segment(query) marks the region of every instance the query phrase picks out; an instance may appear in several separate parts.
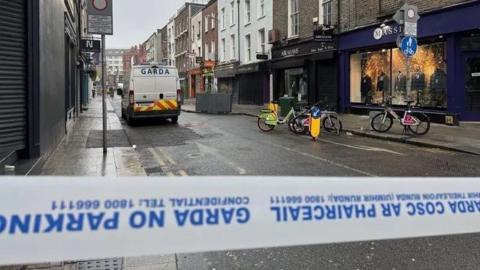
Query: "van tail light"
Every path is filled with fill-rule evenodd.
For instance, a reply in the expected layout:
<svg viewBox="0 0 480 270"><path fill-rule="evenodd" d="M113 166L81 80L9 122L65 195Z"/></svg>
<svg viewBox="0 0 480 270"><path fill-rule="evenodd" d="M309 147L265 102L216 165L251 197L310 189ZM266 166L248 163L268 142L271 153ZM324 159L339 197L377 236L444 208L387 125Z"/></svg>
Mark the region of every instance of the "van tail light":
<svg viewBox="0 0 480 270"><path fill-rule="evenodd" d="M177 91L177 103L180 104L182 103L182 91L183 90L179 89Z"/></svg>
<svg viewBox="0 0 480 270"><path fill-rule="evenodd" d="M129 103L130 105L134 105L135 102L134 91L129 91Z"/></svg>

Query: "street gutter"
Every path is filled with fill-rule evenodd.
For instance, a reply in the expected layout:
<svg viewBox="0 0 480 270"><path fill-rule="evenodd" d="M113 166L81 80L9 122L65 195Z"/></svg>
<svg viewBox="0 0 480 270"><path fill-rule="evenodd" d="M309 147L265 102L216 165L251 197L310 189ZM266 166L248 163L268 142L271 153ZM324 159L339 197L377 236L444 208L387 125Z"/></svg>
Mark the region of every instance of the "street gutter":
<svg viewBox="0 0 480 270"><path fill-rule="evenodd" d="M417 146L421 147L432 148L436 148L444 150L480 156L480 152L468 150L459 147L446 145L439 142L436 142L423 140L417 137L409 136L404 136L385 134L379 134L371 132L355 130L356 129L344 129L345 132L349 132L355 135L370 138L388 141L403 143Z"/></svg>

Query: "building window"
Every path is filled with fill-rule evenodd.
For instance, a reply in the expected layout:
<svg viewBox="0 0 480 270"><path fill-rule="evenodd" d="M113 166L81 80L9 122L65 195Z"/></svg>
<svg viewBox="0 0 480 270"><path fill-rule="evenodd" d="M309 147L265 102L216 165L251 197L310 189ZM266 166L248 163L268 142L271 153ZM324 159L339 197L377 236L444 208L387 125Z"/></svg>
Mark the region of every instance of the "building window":
<svg viewBox="0 0 480 270"><path fill-rule="evenodd" d="M197 40L200 40L201 38L201 28L202 28L201 24L201 20L199 20L198 23L198 27Z"/></svg>
<svg viewBox="0 0 480 270"><path fill-rule="evenodd" d="M225 61L226 59L226 41L224 37L221 41L222 51L222 59L220 60Z"/></svg>
<svg viewBox="0 0 480 270"><path fill-rule="evenodd" d="M226 21L225 12L225 8L222 8L221 13L222 18L221 21L221 26L222 30L224 30L226 26L225 19Z"/></svg>
<svg viewBox="0 0 480 270"><path fill-rule="evenodd" d="M231 8L231 17L230 15L231 21L231 26L234 26L235 24L235 3L233 0L230 4Z"/></svg>
<svg viewBox="0 0 480 270"><path fill-rule="evenodd" d="M235 35L231 35L231 45L232 43L231 48L231 59L234 60L236 59L236 42Z"/></svg>
<svg viewBox="0 0 480 270"><path fill-rule="evenodd" d="M298 37L299 35L299 0L289 0L289 8L288 6L289 14L289 37Z"/></svg>
<svg viewBox="0 0 480 270"><path fill-rule="evenodd" d="M195 41L194 34L195 36L195 27L196 26L192 25L192 42Z"/></svg>
<svg viewBox="0 0 480 270"><path fill-rule="evenodd" d="M251 9L250 0L245 0L245 16L246 24L247 24L251 22Z"/></svg>
<svg viewBox="0 0 480 270"><path fill-rule="evenodd" d="M209 17L207 16L206 15L204 24L205 26L205 32L207 33L209 31L208 26L209 26L209 22L207 21L209 21Z"/></svg>
<svg viewBox="0 0 480 270"><path fill-rule="evenodd" d="M258 33L259 33L259 47L261 55L266 53L266 42L265 29L260 29Z"/></svg>
<svg viewBox="0 0 480 270"><path fill-rule="evenodd" d="M321 0L322 2L322 16L321 16L323 23L323 25L328 25L328 26L332 25L332 0Z"/></svg>
<svg viewBox="0 0 480 270"><path fill-rule="evenodd" d="M212 14L210 15L211 29L215 29L216 27L216 18L214 14Z"/></svg>
<svg viewBox="0 0 480 270"><path fill-rule="evenodd" d="M209 53L213 54L209 56L210 59L214 59L213 55L215 52L215 48L216 50L215 46L215 42L213 40L211 43L211 52Z"/></svg>
<svg viewBox="0 0 480 270"><path fill-rule="evenodd" d="M250 35L246 35L245 38L245 42L246 54L245 58L246 62L251 62L251 37Z"/></svg>
<svg viewBox="0 0 480 270"><path fill-rule="evenodd" d="M260 0L259 3L259 18L263 18L265 15L265 0Z"/></svg>
<svg viewBox="0 0 480 270"><path fill-rule="evenodd" d="M385 102L386 97L393 96L393 105L406 105L406 99L413 99L415 103L424 108L437 109L447 109L447 65L445 61L445 43L435 43L431 44L419 46L417 54L411 60L411 91L409 97L407 91L407 84L409 81L407 77L406 64L406 59L402 52L397 48L374 51L369 51L353 54L350 56L350 103L375 104L379 105Z"/></svg>
<svg viewBox="0 0 480 270"><path fill-rule="evenodd" d="M308 100L308 78L305 76L303 68L295 68L293 69L287 69L284 71L285 81L285 88L283 94L305 102Z"/></svg>

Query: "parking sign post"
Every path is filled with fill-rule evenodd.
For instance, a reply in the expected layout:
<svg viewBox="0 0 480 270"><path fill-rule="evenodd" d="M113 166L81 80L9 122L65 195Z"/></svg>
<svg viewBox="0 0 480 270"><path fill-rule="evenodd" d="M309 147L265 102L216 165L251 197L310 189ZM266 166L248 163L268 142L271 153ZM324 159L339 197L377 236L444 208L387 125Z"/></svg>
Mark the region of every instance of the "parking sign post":
<svg viewBox="0 0 480 270"><path fill-rule="evenodd" d="M113 35L113 0L88 0L87 3L87 20L88 24L87 31L90 34L97 34L101 35L102 39L102 47L101 51L102 55L102 102L103 124L103 152L107 154L107 121L106 98L106 86L105 82L106 64L105 47L106 49L105 39L105 35Z"/></svg>

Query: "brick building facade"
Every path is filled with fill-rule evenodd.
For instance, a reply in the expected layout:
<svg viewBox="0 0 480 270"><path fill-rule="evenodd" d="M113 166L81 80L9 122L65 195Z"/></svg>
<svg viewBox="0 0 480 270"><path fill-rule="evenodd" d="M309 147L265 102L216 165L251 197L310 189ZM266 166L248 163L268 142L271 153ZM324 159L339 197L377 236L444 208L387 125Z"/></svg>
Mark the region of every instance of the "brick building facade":
<svg viewBox="0 0 480 270"><path fill-rule="evenodd" d="M218 4L217 0L210 0L204 8L202 13L204 28L202 32L203 38L203 52L204 60L202 72L203 80L203 90L206 92L216 92L216 84L214 78L214 70L216 65L218 61L218 47L219 49L218 40Z"/></svg>
<svg viewBox="0 0 480 270"><path fill-rule="evenodd" d="M190 3L186 3L178 12L178 13L174 20L175 26L175 52L176 66L179 72L180 80L180 84L184 93L189 97L187 72L189 68L190 61L192 61L191 56L191 42L193 34L192 34L190 29L192 16L196 15L197 13L201 11L204 6L203 4Z"/></svg>
<svg viewBox="0 0 480 270"><path fill-rule="evenodd" d="M404 0L355 0L353 1L350 0L346 1L340 1L340 9L341 15L339 19L340 23L340 30L343 32L352 30L358 27L374 24L386 20L390 20L394 14L405 2ZM420 13L428 12L454 5L473 1L465 0L432 0L428 1L420 0L409 0L407 4L418 6Z"/></svg>

